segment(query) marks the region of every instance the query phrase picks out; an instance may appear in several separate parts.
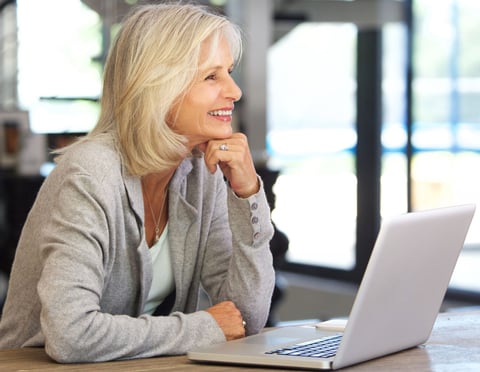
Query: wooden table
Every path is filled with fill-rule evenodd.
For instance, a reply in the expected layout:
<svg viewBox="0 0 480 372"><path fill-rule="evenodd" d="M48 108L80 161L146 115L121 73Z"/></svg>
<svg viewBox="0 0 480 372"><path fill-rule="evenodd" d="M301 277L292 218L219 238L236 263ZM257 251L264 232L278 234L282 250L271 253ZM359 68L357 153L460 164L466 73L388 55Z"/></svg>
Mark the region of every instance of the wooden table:
<svg viewBox="0 0 480 372"><path fill-rule="evenodd" d="M455 312L441 314L438 318L429 341L424 345L398 353L341 370L343 371L367 371L371 372L380 371L402 371L469 372L480 371L480 311L476 312ZM76 364L58 364L51 360L45 353L43 348L26 348L0 351L0 371L116 371L214 371L230 371L235 370L247 372L252 371L281 371L281 369L275 369L248 367L236 367L225 365L208 365L194 363L188 360L186 356L164 357L100 363Z"/></svg>

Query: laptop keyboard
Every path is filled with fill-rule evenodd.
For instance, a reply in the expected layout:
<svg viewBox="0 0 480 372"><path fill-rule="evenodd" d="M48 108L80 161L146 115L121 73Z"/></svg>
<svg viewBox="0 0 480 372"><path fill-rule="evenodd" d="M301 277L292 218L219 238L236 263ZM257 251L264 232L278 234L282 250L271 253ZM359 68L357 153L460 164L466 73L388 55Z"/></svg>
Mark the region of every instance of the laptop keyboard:
<svg viewBox="0 0 480 372"><path fill-rule="evenodd" d="M335 355L341 340L342 334L332 336L324 337L320 339L313 340L296 344L286 347L266 352L266 354L273 354L289 356L297 356L317 358L329 358Z"/></svg>

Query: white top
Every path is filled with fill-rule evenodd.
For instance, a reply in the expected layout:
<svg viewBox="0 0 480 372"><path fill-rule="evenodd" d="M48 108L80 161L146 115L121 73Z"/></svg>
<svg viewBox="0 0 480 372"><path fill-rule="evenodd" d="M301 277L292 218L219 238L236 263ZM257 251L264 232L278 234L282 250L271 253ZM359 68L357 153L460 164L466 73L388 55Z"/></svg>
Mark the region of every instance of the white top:
<svg viewBox="0 0 480 372"><path fill-rule="evenodd" d="M167 237L168 235L168 222L159 239L149 250L151 256L153 277L152 284L144 309L144 313L153 314L154 311L173 290L175 286L170 256L169 246Z"/></svg>

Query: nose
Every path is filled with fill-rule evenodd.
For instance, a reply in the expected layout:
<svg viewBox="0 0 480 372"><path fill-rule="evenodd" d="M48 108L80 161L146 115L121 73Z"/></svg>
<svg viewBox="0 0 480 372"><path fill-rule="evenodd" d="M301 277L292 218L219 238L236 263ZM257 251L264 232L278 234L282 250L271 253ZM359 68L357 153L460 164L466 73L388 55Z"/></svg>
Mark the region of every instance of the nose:
<svg viewBox="0 0 480 372"><path fill-rule="evenodd" d="M225 91L227 96L227 97L235 102L239 100L242 96L242 92L240 88L235 81L230 75L229 77Z"/></svg>

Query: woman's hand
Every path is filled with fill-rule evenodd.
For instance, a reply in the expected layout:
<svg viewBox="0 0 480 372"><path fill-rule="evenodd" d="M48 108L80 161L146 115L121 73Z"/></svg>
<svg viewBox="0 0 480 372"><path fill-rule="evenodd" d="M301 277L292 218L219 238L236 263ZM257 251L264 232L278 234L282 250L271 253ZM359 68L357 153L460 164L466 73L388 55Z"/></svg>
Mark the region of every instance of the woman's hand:
<svg viewBox="0 0 480 372"><path fill-rule="evenodd" d="M217 164L227 179L232 189L238 197L246 198L258 192L260 186L246 136L241 133L234 133L230 138L223 140L211 140L203 144L199 145L199 149L205 153L204 157L206 165L210 172L215 173Z"/></svg>
<svg viewBox="0 0 480 372"><path fill-rule="evenodd" d="M232 301L224 301L213 306L205 310L211 314L218 324L222 330L227 340L232 340L241 338L245 336L245 329L242 316L240 312Z"/></svg>

